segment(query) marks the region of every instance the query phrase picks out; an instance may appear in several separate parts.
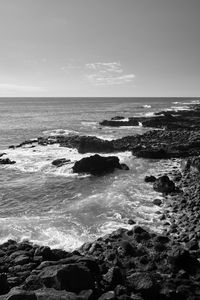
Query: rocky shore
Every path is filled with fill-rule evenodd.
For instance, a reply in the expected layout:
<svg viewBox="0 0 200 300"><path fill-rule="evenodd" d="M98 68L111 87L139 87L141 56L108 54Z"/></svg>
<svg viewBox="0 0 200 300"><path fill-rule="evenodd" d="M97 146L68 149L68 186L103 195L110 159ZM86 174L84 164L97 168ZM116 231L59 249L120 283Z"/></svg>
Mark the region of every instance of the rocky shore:
<svg viewBox="0 0 200 300"><path fill-rule="evenodd" d="M120 229L93 242L84 244L81 248L70 253L62 250L34 245L29 242L18 243L10 240L0 246L0 300L10 299L56 300L60 299L79 300L107 300L111 299L128 300L200 300L200 160L200 107L196 104L191 110L180 112L161 112L151 119L140 120L144 126L160 128L163 130L153 130L142 135L130 136L111 141L104 141L94 137L66 136L47 137L25 142L16 147L22 147L57 143L61 146L76 148L80 153L95 152L104 152L132 151L134 155L146 158L182 158L182 168L179 173L171 174L171 181L166 175L159 178L153 176L143 179L156 190L163 193L164 197L163 206L163 213L160 217L165 228L162 234L157 234L137 225L133 226L131 230ZM118 118L109 122L127 122Z"/></svg>
<svg viewBox="0 0 200 300"><path fill-rule="evenodd" d="M62 250L45 247L40 247L27 242L18 243L10 240L0 246L0 287L1 299L98 299L103 300L110 299L161 300L170 299L179 300L200 299L200 192L199 182L200 178L200 157L195 157L184 161L182 171L179 175L179 180L172 184L179 189L163 190L165 201L161 217L166 228L163 234L158 234L136 225L130 230L120 229L93 242L84 244L78 249L70 253ZM158 180L153 183L154 188L162 187L166 179L162 183ZM172 187L171 183L167 186Z"/></svg>

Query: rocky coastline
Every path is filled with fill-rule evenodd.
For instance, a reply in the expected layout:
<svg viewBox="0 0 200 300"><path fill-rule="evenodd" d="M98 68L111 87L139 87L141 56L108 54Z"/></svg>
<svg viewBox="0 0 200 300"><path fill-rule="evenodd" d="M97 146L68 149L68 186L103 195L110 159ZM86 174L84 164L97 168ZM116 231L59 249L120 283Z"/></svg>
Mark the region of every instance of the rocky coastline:
<svg viewBox="0 0 200 300"><path fill-rule="evenodd" d="M104 141L94 137L67 136L43 137L14 146L12 148L18 147L53 144L57 142L61 146L75 148L81 153L93 152L104 153L114 153L120 151L132 151L133 155L140 157L155 159L182 158L182 169L171 174L171 181L166 175L158 178L152 176L144 179L148 184L152 184L152 188L162 193L164 197L163 212L160 216L165 229L162 234L157 234L134 224L131 230L120 229L93 242L84 244L78 249L70 253L59 249L52 249L35 245L27 241L19 243L10 240L0 246L0 300L13 299L54 300L58 299L81 300L107 300L111 299L122 300L196 300L200 299L200 160L200 105L194 105L190 110L178 112L161 112L151 119L139 120L144 126L158 128L163 130L152 130L142 135L130 136L111 141ZM108 122L117 122L126 123L118 118ZM1 161L5 160L1 156Z"/></svg>

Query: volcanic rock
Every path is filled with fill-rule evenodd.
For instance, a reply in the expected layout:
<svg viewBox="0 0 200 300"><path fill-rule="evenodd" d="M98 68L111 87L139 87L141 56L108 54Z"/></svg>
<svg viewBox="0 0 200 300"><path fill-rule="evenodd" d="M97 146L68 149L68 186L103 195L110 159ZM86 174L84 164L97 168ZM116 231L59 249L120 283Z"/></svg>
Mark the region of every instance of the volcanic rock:
<svg viewBox="0 0 200 300"><path fill-rule="evenodd" d="M149 182L155 182L156 181L156 177L151 175L152 176L145 176L145 177L144 181L148 183Z"/></svg>
<svg viewBox="0 0 200 300"><path fill-rule="evenodd" d="M57 159L52 162L52 165L59 167L60 167L70 162L70 160L69 159L61 158L62 159Z"/></svg>
<svg viewBox="0 0 200 300"><path fill-rule="evenodd" d="M154 190L159 192L167 194L175 191L175 184L170 180L168 176L164 175L165 176L162 176L156 179L156 181L155 181L153 186Z"/></svg>
<svg viewBox="0 0 200 300"><path fill-rule="evenodd" d="M15 164L16 162L15 161L11 161L9 158L4 158L6 159L0 159L0 164L4 165L11 164Z"/></svg>
<svg viewBox="0 0 200 300"><path fill-rule="evenodd" d="M75 264L60 265L47 267L43 270L39 276L41 280L47 288L53 287L54 288L62 290L64 289L67 291L75 292L79 292L83 290L92 289L94 288L94 280L90 271L86 266L79 264L73 263Z"/></svg>
<svg viewBox="0 0 200 300"><path fill-rule="evenodd" d="M78 173L89 173L93 175L101 175L109 172L113 172L115 168L121 169L124 167L119 164L119 158L115 156L103 157L97 154L94 154L96 155L84 158L83 158L79 161L76 162L73 167L73 172Z"/></svg>

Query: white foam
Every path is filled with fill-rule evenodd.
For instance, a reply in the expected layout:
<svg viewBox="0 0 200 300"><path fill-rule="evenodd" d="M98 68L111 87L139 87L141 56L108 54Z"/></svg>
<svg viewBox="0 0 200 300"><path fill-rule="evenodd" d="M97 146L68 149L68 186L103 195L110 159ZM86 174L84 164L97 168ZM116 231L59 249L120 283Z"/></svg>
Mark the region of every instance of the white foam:
<svg viewBox="0 0 200 300"><path fill-rule="evenodd" d="M129 120L129 118L124 118L119 120L121 122L128 122Z"/></svg>
<svg viewBox="0 0 200 300"><path fill-rule="evenodd" d="M72 167L76 161L94 154L95 153L88 153L82 154L78 153L77 149L73 149L65 147L60 147L57 143L52 145L42 146L39 145L33 148L22 147L13 149L6 150L5 158L7 157L12 160L16 161L16 163L12 165L6 165L2 168L17 169L23 172L39 172L46 173L58 176L72 176L76 178L77 174L72 172ZM100 154L102 156L107 156L114 155L118 156L121 162L125 162L128 157L132 156L131 152L122 152L118 153L114 153ZM53 166L51 161L62 158L65 158L71 161L60 167ZM88 176L87 174L83 177Z"/></svg>
<svg viewBox="0 0 200 300"><path fill-rule="evenodd" d="M144 116L150 117L155 116L154 113L155 112L149 112L144 114L146 115Z"/></svg>
<svg viewBox="0 0 200 300"><path fill-rule="evenodd" d="M141 107L146 108L151 108L151 105L144 105Z"/></svg>
<svg viewBox="0 0 200 300"><path fill-rule="evenodd" d="M49 130L43 131L43 134L46 136L57 136L64 135L62 136L69 135L75 135L80 134L77 131L64 129L56 129L54 130Z"/></svg>
<svg viewBox="0 0 200 300"><path fill-rule="evenodd" d="M189 107L185 105L183 106L172 106L171 109L168 110L181 111L188 110L189 108Z"/></svg>
<svg viewBox="0 0 200 300"><path fill-rule="evenodd" d="M95 128L98 124L98 122L94 121L83 121L80 123L84 126L93 126L94 127L95 125Z"/></svg>

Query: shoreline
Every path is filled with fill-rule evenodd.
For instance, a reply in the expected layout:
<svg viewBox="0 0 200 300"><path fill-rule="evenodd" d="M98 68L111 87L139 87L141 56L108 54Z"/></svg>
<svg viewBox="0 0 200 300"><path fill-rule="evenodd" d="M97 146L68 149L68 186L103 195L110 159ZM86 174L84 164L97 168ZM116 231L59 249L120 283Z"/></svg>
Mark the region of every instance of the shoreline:
<svg viewBox="0 0 200 300"><path fill-rule="evenodd" d="M57 136L56 141L62 146L70 145L77 148L80 153L86 153L92 150L99 148L106 152L119 150L130 151L138 157L163 159L180 157L183 161L183 168L181 174L174 174L174 182L179 189L166 196L163 219L169 218L170 221L162 235L153 233L139 226L133 226L133 230L120 229L99 239L92 243L83 244L80 248L70 253L65 251L36 246L28 242L17 243L13 240L0 245L0 266L2 275L0 275L0 299L97 299L101 300L112 299L135 299L139 300L158 299L182 299L200 299L200 206L199 202L200 188L199 184L200 174L200 109L200 105L195 105L193 110L189 112L181 112L179 117L176 116L176 128L174 128L175 121L169 112L164 118L156 117L165 127L166 121L169 127L162 131L150 131L142 135L124 138L111 142L101 142L93 137L75 138L71 137L65 138ZM51 138L36 141L44 145L53 142ZM153 122L156 127L155 120L148 120L148 124ZM25 146L29 141L18 146Z"/></svg>

